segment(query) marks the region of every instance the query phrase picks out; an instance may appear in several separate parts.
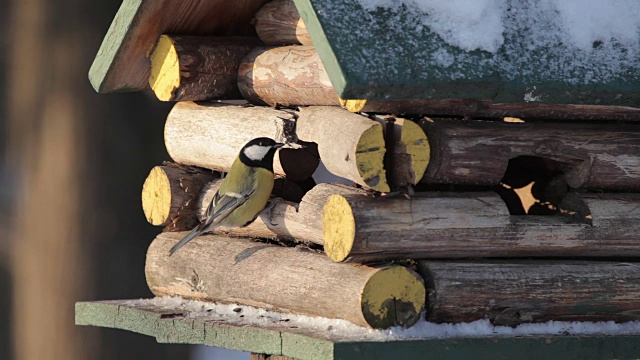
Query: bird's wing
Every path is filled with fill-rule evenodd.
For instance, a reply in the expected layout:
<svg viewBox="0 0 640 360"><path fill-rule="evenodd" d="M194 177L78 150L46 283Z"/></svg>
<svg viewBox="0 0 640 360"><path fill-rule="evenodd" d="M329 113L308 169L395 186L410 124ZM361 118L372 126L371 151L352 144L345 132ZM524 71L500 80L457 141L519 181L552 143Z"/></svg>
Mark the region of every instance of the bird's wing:
<svg viewBox="0 0 640 360"><path fill-rule="evenodd" d="M243 194L229 192L222 195L216 193L213 200L207 209L206 216L206 222L209 223L208 229L213 228L230 215L233 211L246 202L249 197L255 192L255 188L248 192Z"/></svg>
<svg viewBox="0 0 640 360"><path fill-rule="evenodd" d="M253 188L251 191L245 194L241 194L230 192L222 195L218 192L216 192L205 213L205 220L202 222L175 245L170 250L169 256L171 255L199 235L213 229L232 212L246 201L255 191Z"/></svg>

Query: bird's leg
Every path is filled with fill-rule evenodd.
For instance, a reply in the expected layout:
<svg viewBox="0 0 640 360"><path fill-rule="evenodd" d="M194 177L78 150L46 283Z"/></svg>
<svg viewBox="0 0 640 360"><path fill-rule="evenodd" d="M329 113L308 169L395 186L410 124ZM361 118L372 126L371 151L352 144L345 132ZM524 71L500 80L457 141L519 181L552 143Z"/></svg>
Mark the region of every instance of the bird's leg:
<svg viewBox="0 0 640 360"><path fill-rule="evenodd" d="M283 199L279 197L275 197L277 198L270 199L269 202L265 208L259 213L255 216L257 217L263 214L266 214L268 218L269 222L272 226L277 226L278 224L277 223L273 223L272 218L273 209L280 203L283 203L293 207L298 211L298 204L296 203L290 202Z"/></svg>
<svg viewBox="0 0 640 360"><path fill-rule="evenodd" d="M420 193L416 193L412 186L411 185L407 185L403 187L396 191L383 194L384 198L389 198L396 197L401 195L405 197L407 199L411 199L412 196L419 196Z"/></svg>

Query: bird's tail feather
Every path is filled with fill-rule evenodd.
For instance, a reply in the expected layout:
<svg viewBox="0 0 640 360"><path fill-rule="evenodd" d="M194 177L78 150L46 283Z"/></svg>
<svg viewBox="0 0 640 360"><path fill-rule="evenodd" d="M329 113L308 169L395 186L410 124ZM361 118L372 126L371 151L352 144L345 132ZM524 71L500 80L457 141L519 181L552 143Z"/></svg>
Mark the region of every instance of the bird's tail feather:
<svg viewBox="0 0 640 360"><path fill-rule="evenodd" d="M169 256L173 255L175 252L192 240L201 234L202 230L201 226L197 226L192 230L183 238L175 245L171 248L169 252Z"/></svg>

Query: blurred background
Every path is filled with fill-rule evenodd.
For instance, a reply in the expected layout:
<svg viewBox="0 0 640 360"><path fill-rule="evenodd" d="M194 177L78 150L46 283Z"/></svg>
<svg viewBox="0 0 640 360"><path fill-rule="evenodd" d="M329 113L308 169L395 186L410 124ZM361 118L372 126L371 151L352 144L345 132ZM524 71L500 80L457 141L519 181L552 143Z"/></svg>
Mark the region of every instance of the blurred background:
<svg viewBox="0 0 640 360"><path fill-rule="evenodd" d="M119 0L88 1L74 0L0 0L0 150L0 292L0 359L178 359L201 358L231 359L239 355L230 353L214 354L211 348L157 344L154 338L117 330L74 326L74 303L78 301L151 297L144 278L144 260L147 247L158 231L145 221L140 202L141 186L151 167L168 159L163 142L163 127L170 105L160 103L149 93L96 94L87 80L88 69L120 4Z"/></svg>

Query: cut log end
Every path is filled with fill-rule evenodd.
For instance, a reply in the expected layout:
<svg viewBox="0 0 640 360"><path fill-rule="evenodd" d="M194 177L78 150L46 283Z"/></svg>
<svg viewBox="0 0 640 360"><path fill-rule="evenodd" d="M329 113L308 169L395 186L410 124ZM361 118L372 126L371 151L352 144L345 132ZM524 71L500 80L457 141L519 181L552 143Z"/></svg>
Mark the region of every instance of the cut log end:
<svg viewBox="0 0 640 360"><path fill-rule="evenodd" d="M361 112L364 108L367 102L367 100L355 100L357 99L345 100L341 99L340 101L342 106L348 110L348 111L355 112Z"/></svg>
<svg viewBox="0 0 640 360"><path fill-rule="evenodd" d="M149 84L159 100L164 101L170 101L173 97L173 93L180 85L180 73L178 52L176 50L174 41L168 35L161 35L151 57L151 74L149 78Z"/></svg>
<svg viewBox="0 0 640 360"><path fill-rule="evenodd" d="M426 134L419 125L412 121L400 118L395 121L401 128L401 132L400 141L396 143L395 155L396 157L395 162L394 175L396 176L395 183L400 186L413 185L417 184L423 177L430 160L430 146Z"/></svg>
<svg viewBox="0 0 640 360"><path fill-rule="evenodd" d="M345 197L338 195L331 195L327 201L323 210L323 228L324 248L325 252L333 261L338 262L344 261L349 255L354 244L356 227L354 215L351 206Z"/></svg>
<svg viewBox="0 0 640 360"><path fill-rule="evenodd" d="M142 193L142 204L144 213L149 223L158 226L167 226L164 231L176 231L176 229L190 229L198 223L195 213L196 209L196 200L205 185L215 179L217 175L209 172L173 164L168 164L161 166L157 166L152 169L144 183Z"/></svg>
<svg viewBox="0 0 640 360"><path fill-rule="evenodd" d="M172 197L171 190L170 181L164 170L160 167L156 166L151 171L143 185L142 196L142 204L144 213L149 223L156 226L165 225L169 220L171 208L171 201Z"/></svg>
<svg viewBox="0 0 640 360"><path fill-rule="evenodd" d="M372 189L381 192L389 192L390 188L387 182L384 166L384 156L386 151L382 126L378 124L366 130L361 136L356 147L356 161L359 173L365 184Z"/></svg>
<svg viewBox="0 0 640 360"><path fill-rule="evenodd" d="M410 327L418 321L421 313L425 306L426 292L424 284L420 276L408 268L397 266L382 269L376 273L366 282L361 299L362 312L368 324L374 328L386 328L394 326Z"/></svg>

